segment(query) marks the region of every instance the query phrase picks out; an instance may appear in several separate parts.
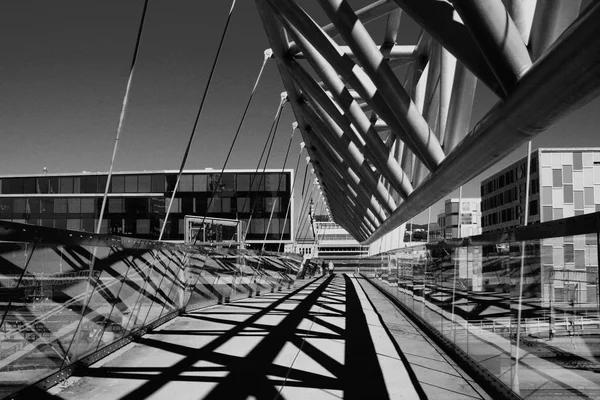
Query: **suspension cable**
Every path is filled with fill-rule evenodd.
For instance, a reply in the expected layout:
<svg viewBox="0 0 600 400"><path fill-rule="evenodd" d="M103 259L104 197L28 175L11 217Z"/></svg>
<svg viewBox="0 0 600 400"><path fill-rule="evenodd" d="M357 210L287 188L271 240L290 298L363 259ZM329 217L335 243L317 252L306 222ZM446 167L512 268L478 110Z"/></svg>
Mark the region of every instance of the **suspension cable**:
<svg viewBox="0 0 600 400"><path fill-rule="evenodd" d="M123 100L122 107L117 128L114 146L108 173L100 212L98 225L96 229L96 234L100 233L109 190L113 171L114 163L118 149L118 145L125 119L127 108L128 108L130 91L140 45L148 4L148 0L145 0L133 54L129 75Z"/></svg>
<svg viewBox="0 0 600 400"><path fill-rule="evenodd" d="M161 230L158 241L161 241L164 234L164 232L172 206L179 184L191 147L203 108L212 80L224 42L229 24L232 16L236 1L237 0L233 0L228 15L220 40L217 51L209 75L196 117L184 154L179 170L176 181Z"/></svg>
<svg viewBox="0 0 600 400"><path fill-rule="evenodd" d="M279 176L277 190L278 191L280 190L282 178L283 178L291 146L297 126L295 121L292 126L292 130L284 159L281 172ZM262 247L262 251L264 251L265 246L269 230L272 220L278 197L275 197L272 204L271 211L268 223L265 229L265 235L263 241Z"/></svg>
<svg viewBox="0 0 600 400"><path fill-rule="evenodd" d="M273 122L271 126L271 130L267 139L265 147L269 141L269 137L271 139L270 143L269 148L266 155L263 169L259 179L258 190L261 187L268 162L274 141L280 120L282 113L283 108L287 99L285 96L282 96L280 104ZM253 184L260 167L261 160L260 160L254 175L250 182L250 189L243 204L242 210L244 209L250 196L251 190L254 185ZM256 201L254 201L252 207L250 215L244 235L244 239L247 236L256 206ZM263 155L266 148L266 147L263 150ZM253 198L256 199L256 194ZM262 154L261 157L262 160Z"/></svg>
<svg viewBox="0 0 600 400"><path fill-rule="evenodd" d="M295 189L297 181L296 180L298 169L300 161L305 144L304 142L300 142L300 151L298 155L293 177L294 184L291 189L290 197L290 201L288 203L284 220L284 224L281 230L280 242L278 248L278 252L281 252L281 244L283 240L283 237L287 223L291 207L293 201ZM290 233L292 232L291 225L290 221Z"/></svg>
<svg viewBox="0 0 600 400"><path fill-rule="evenodd" d="M299 218L301 218L306 215L306 209L310 202L308 201L312 199L312 195L314 191L314 186L311 186L310 191L310 192L307 191L306 195L304 197L302 207L300 213ZM300 221L296 234L297 237L302 237L300 236L304 229L305 224L307 223L307 219L305 218Z"/></svg>
<svg viewBox="0 0 600 400"><path fill-rule="evenodd" d="M260 80L267 62L271 58L271 54L270 50L266 50L264 54L263 62L256 79L252 90L243 112L241 119L229 149L219 176L217 183L213 188L209 201L207 204L207 209L204 214L201 224L203 224L207 217L207 213L213 202L216 194L221 184L223 174L226 168L231 155L240 133L248 111L253 99ZM199 229L194 237L193 244L195 245L197 242L200 230Z"/></svg>

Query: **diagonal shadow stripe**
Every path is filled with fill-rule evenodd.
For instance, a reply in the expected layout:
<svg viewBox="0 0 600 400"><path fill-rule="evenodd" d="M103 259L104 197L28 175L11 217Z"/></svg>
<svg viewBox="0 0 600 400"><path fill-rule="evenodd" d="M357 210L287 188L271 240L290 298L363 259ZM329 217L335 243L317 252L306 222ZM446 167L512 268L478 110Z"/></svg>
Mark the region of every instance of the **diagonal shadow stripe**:
<svg viewBox="0 0 600 400"><path fill-rule="evenodd" d="M230 330L225 335L221 336L199 349L187 349L186 358L178 362L162 374L153 378L152 380L143 384L123 397L122 400L135 400L148 397L165 385L176 376L184 372L200 360L204 359L225 343L264 316L307 287L310 283L308 284L274 301L274 302L246 320L241 322ZM328 283L327 280L324 284Z"/></svg>
<svg viewBox="0 0 600 400"><path fill-rule="evenodd" d="M255 346L247 356L232 366L232 370L204 399L208 400L229 399L233 400L237 399L244 400L253 394L258 398L265 398L264 385L256 386L256 382L267 379L265 373L288 341L295 336L295 330L316 302L332 279L331 277L321 284L300 303L286 318L273 328L270 334ZM273 383L268 382L276 393Z"/></svg>

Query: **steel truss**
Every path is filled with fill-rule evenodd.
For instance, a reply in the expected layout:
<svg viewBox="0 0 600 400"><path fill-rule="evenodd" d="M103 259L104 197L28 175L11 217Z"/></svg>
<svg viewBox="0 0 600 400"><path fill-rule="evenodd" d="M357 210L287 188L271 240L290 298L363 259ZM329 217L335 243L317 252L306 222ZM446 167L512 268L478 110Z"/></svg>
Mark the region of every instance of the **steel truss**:
<svg viewBox="0 0 600 400"><path fill-rule="evenodd" d="M330 23L322 27L294 0L255 0L276 62L329 210L335 220L363 244L371 244L476 176L547 128L557 120L597 96L600 86L600 4L597 0L581 11L581 0L483 0L440 1L436 0L380 0L356 11L344 0L317 0ZM468 133L477 81L487 86L500 100ZM403 11L424 29L415 45L396 45ZM364 26L368 23L385 25L383 41L379 46ZM398 78L398 68L404 68L407 78L403 83Z"/></svg>

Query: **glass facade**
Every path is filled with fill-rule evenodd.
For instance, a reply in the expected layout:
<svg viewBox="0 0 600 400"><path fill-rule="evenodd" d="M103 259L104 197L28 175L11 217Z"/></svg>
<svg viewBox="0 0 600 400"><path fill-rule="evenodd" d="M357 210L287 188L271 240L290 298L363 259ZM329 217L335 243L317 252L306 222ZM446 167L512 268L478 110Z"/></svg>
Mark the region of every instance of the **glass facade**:
<svg viewBox="0 0 600 400"><path fill-rule="evenodd" d="M142 328L152 328L178 315L181 310L190 310L289 287L303 259L299 256L269 253L258 254L248 250L227 250L93 234L77 235L68 231L0 221L0 373L0 398L9 398L17 391L38 381L46 389L67 377L52 375L116 343ZM148 220L136 219L133 229L148 231Z"/></svg>
<svg viewBox="0 0 600 400"><path fill-rule="evenodd" d="M600 349L597 344L600 331L600 293L598 289L598 247L600 212L508 231L504 235L484 234L460 242L432 244L394 250L371 258L372 262L383 261L379 268L361 267L361 272L369 275L374 283L394 297L414 316L426 322L429 328L461 350L467 362L477 365L487 381L490 375L505 385L496 385L527 399L569 398L600 399L600 380L598 376Z"/></svg>
<svg viewBox="0 0 600 400"><path fill-rule="evenodd" d="M60 228L93 232L101 222L101 233L105 233L151 239L158 238L177 178L177 173L145 173L114 174L111 180L108 202L102 222L98 221L107 179L107 175L95 174L64 176L0 177L0 219L10 221ZM250 227L246 238L248 242L291 240L291 233L288 206L290 202L291 172L226 172L222 174L211 172L189 172L182 175L163 238L169 240L184 240L183 219L186 214L244 220Z"/></svg>

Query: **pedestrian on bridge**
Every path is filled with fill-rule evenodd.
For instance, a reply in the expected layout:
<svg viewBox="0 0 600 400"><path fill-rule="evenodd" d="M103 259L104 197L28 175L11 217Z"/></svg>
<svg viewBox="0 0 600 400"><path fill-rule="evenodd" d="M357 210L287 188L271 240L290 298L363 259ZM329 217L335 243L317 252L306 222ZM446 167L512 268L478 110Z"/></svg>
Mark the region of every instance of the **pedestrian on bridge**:
<svg viewBox="0 0 600 400"><path fill-rule="evenodd" d="M330 260L328 265L329 275L333 275L334 271L334 263L331 261Z"/></svg>

